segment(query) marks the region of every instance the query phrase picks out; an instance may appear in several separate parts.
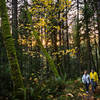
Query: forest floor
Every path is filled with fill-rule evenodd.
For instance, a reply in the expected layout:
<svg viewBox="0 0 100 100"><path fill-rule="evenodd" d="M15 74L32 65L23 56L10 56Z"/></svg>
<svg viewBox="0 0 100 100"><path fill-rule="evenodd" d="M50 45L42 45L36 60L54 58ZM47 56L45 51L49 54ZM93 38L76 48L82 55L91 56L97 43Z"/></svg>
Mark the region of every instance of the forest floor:
<svg viewBox="0 0 100 100"><path fill-rule="evenodd" d="M100 100L100 81L98 84L97 88L94 95L92 92L91 85L89 87L89 93L86 93L86 91L84 85L83 83L82 85L81 79L76 79L78 80L70 80L65 83L66 84L61 84L59 89L57 85L56 84L56 88L55 86L56 82L52 88L51 87L47 88L48 87L44 88L44 94L42 95L35 93L35 92L40 91L41 93L40 89L41 88L37 89L36 90L33 94L33 91L32 94L35 95L31 97L36 99L28 99L28 98L25 100ZM1 97L0 95L0 100L11 100L13 99L8 99L8 97ZM49 90L52 89L52 91L48 94L47 90ZM43 97L47 95L47 98L43 98ZM35 98L37 95L39 98ZM41 99L38 99L40 98L41 96ZM46 89L46 93L45 91ZM42 92L43 94L43 91Z"/></svg>
<svg viewBox="0 0 100 100"><path fill-rule="evenodd" d="M84 92L80 94L80 93L77 95L81 96L82 100L100 100L100 84L98 84L97 88L94 95L94 93L92 93L91 85L90 84L89 93L86 93Z"/></svg>
<svg viewBox="0 0 100 100"><path fill-rule="evenodd" d="M100 83L99 83L95 92L95 94L93 93L92 92L91 84L89 87L89 93L86 93L84 86L81 82L80 84L77 80L74 82L74 84L67 85L71 88L68 89L70 90L66 89L67 94L65 95L69 97L68 98L67 100L100 100Z"/></svg>

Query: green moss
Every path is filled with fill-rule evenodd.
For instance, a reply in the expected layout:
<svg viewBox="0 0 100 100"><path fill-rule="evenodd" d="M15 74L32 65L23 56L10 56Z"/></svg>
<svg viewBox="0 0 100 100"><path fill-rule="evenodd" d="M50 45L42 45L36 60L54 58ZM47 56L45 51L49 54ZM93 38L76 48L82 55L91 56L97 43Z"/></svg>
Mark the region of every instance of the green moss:
<svg viewBox="0 0 100 100"><path fill-rule="evenodd" d="M15 44L14 46L14 41L10 32L10 26L8 18L7 10L5 0L1 0L0 3L0 9L1 23L2 30L1 34L3 38L4 44L6 49L9 62L9 63L11 67L10 70L11 68L11 75L13 82L14 90L16 94L18 90L19 92L19 88L24 88L22 77L20 70L20 69L17 58L16 53Z"/></svg>

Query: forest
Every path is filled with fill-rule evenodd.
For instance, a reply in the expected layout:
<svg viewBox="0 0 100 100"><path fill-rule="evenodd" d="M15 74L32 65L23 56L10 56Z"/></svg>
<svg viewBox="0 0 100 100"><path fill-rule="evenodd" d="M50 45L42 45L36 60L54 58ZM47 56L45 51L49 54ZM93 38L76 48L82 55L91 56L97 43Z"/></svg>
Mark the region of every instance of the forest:
<svg viewBox="0 0 100 100"><path fill-rule="evenodd" d="M88 75L93 68L97 73L100 80L100 20L100 0L0 0L0 100L100 100L100 82L98 81L96 90L95 94L91 93L91 86L89 86L89 94L85 93L85 87L82 81L82 75L84 74L84 70L88 70Z"/></svg>

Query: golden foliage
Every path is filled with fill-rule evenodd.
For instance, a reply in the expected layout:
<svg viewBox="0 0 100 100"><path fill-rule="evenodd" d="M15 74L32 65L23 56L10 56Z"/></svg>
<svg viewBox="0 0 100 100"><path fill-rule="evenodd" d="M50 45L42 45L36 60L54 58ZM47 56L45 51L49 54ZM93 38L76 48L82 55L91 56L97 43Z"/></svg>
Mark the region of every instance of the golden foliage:
<svg viewBox="0 0 100 100"><path fill-rule="evenodd" d="M68 50L62 50L57 52L53 52L53 55L60 55L58 54L67 55L69 52L70 54L70 56L75 56L76 52L76 50L74 49L68 49L70 50L66 49Z"/></svg>

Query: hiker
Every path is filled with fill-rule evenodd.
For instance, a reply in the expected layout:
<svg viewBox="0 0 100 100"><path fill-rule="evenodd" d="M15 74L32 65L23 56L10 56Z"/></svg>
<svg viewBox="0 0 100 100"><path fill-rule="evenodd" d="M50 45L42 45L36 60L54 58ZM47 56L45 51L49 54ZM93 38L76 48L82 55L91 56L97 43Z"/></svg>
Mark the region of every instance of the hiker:
<svg viewBox="0 0 100 100"><path fill-rule="evenodd" d="M90 76L91 84L93 93L95 93L96 88L98 81L98 75L96 71L93 70L95 69L91 69Z"/></svg>
<svg viewBox="0 0 100 100"><path fill-rule="evenodd" d="M82 81L85 86L86 90L86 93L88 93L90 81L90 77L88 73L87 74L87 70L85 70L83 76L82 77Z"/></svg>

